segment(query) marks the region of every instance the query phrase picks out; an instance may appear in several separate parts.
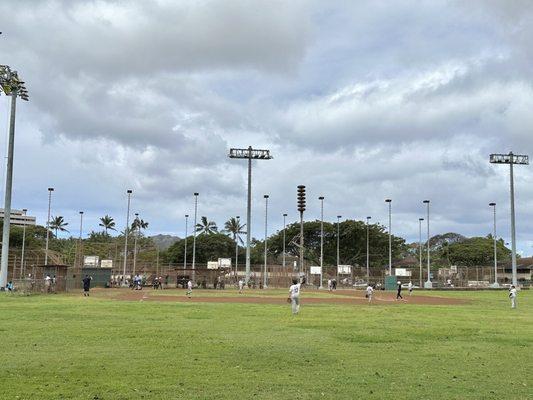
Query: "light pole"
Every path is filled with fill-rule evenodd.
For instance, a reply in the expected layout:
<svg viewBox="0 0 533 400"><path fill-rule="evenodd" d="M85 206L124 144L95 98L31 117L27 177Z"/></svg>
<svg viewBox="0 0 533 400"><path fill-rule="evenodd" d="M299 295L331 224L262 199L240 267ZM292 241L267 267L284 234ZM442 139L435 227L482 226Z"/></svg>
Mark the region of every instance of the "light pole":
<svg viewBox="0 0 533 400"><path fill-rule="evenodd" d="M193 243L192 264L192 281L194 284L195 280L195 273L196 251L196 233L197 217L197 213L198 199L199 193L195 192L194 195L194 215L193 236Z"/></svg>
<svg viewBox="0 0 533 400"><path fill-rule="evenodd" d="M300 257L299 270L299 274L303 273L304 263L304 227L303 214L306 208L306 192L305 185L297 185L297 198L298 210L300 214L300 242L299 249Z"/></svg>
<svg viewBox="0 0 533 400"><path fill-rule="evenodd" d="M26 221L24 221L23 230L22 248L21 261L21 278L24 278L25 276L24 260L25 254L25 246L26 226ZM21 210L22 211L25 217L27 213L27 209L25 208Z"/></svg>
<svg viewBox="0 0 533 400"><path fill-rule="evenodd" d="M236 246L235 253L235 278L237 282L238 280L238 253L239 233L238 233L240 230L240 216L238 216L236 217L237 223L237 232L235 235L235 242Z"/></svg>
<svg viewBox="0 0 533 400"><path fill-rule="evenodd" d="M123 286L127 286L126 281L126 277L127 255L128 246L129 226L130 206L132 190L128 189L127 192L127 214L125 232L124 230L125 236L124 254L123 271Z"/></svg>
<svg viewBox="0 0 533 400"><path fill-rule="evenodd" d="M367 285L370 281L370 274L369 265L370 261L369 254L369 222L371 218L371 216L367 216L366 219L366 260L367 280Z"/></svg>
<svg viewBox="0 0 533 400"><path fill-rule="evenodd" d="M323 220L323 212L324 196L320 196L318 199L320 200L321 204L321 221L320 226L321 230L320 239L320 269L321 267L320 274L320 283L319 288L322 289L323 287L323 245L324 241Z"/></svg>
<svg viewBox="0 0 533 400"><path fill-rule="evenodd" d="M388 203L388 208L389 226L389 230L388 228L389 234L389 276L393 275L392 274L392 244L391 223L391 206L392 200L390 199L386 199L385 202Z"/></svg>
<svg viewBox="0 0 533 400"><path fill-rule="evenodd" d="M529 165L529 160L528 155L516 155L511 152L508 154L490 154L490 163L503 164L510 164L510 192L511 214L511 228L512 250L512 283L516 286L518 285L517 276L516 253L516 239L515 216L514 186L514 179L513 166L514 164L525 165Z"/></svg>
<svg viewBox="0 0 533 400"><path fill-rule="evenodd" d="M492 286L492 287L497 288L499 287L497 276L497 253L496 222L496 203L492 202L488 205L493 208L493 234L494 256L494 282Z"/></svg>
<svg viewBox="0 0 533 400"><path fill-rule="evenodd" d="M134 245L133 266L133 273L134 275L136 271L137 251L137 244L139 228L139 213L134 213L135 217L132 229L134 234Z"/></svg>
<svg viewBox="0 0 533 400"><path fill-rule="evenodd" d="M48 199L48 208L47 223L46 227L47 229L45 247L45 263L44 261L45 266L48 265L48 259L49 241L50 225L51 205L51 201L52 193L54 190L54 188L49 186L48 191L49 192Z"/></svg>
<svg viewBox="0 0 533 400"><path fill-rule="evenodd" d="M269 195L266 194L263 196L265 200L265 222L264 243L264 267L263 284L263 288L267 288L267 234L268 212L268 201Z"/></svg>
<svg viewBox="0 0 533 400"><path fill-rule="evenodd" d="M283 215L283 227L284 225L283 232L283 245L282 264L283 268L287 267L286 266L286 223L286 219L287 215L285 212Z"/></svg>
<svg viewBox="0 0 533 400"><path fill-rule="evenodd" d="M337 250L336 248L337 267L336 278L338 282L338 271L340 263L340 220L342 217L343 216L339 215L337 217Z"/></svg>
<svg viewBox="0 0 533 400"><path fill-rule="evenodd" d="M230 148L229 158L244 159L248 159L248 176L247 199L247 218L246 225L247 229L246 238L246 273L245 282L248 283L250 277L251 241L251 190L252 168L252 159L261 160L268 160L272 158L269 150L254 149L250 146L246 149Z"/></svg>
<svg viewBox="0 0 533 400"><path fill-rule="evenodd" d="M82 239L83 227L83 216L84 212L83 211L79 211L80 219L80 227L78 244L79 250L80 263L80 267L83 267L82 263L83 261Z"/></svg>
<svg viewBox="0 0 533 400"><path fill-rule="evenodd" d="M427 224L427 280L424 285L425 288L432 288L432 284L430 274L430 229L429 225L430 221L430 200L424 200L423 203L426 204L427 208L427 220L426 218Z"/></svg>
<svg viewBox="0 0 533 400"><path fill-rule="evenodd" d="M184 244L185 248L184 251L184 261L183 268L185 271L187 264L187 244L188 226L188 219L189 215L187 214L185 214L185 237Z"/></svg>
<svg viewBox="0 0 533 400"><path fill-rule="evenodd" d="M15 131L16 98L19 97L23 100L28 101L28 94L23 81L20 80L16 71L12 71L7 65L0 65L0 91L11 97L11 104L10 119L8 141L8 149L6 171L5 191L4 212L4 218L0 267L0 288L5 288L7 283L9 252L10 226L13 172L14 147Z"/></svg>
<svg viewBox="0 0 533 400"><path fill-rule="evenodd" d="M419 287L422 288L423 277L422 264L422 221L424 221L424 218L419 218Z"/></svg>

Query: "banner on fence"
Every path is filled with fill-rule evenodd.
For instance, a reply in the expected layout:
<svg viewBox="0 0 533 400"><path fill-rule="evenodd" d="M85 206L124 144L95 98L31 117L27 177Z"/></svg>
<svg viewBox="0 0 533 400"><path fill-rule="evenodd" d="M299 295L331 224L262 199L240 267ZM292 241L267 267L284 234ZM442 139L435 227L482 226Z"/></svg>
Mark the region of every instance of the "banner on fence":
<svg viewBox="0 0 533 400"><path fill-rule="evenodd" d="M410 277L411 275L411 271L404 268L395 268L395 276L406 277Z"/></svg>
<svg viewBox="0 0 533 400"><path fill-rule="evenodd" d="M99 257L97 256L85 256L84 259L84 266L87 267L98 267L99 265Z"/></svg>
<svg viewBox="0 0 533 400"><path fill-rule="evenodd" d="M231 258L219 258L218 260L219 268L231 268Z"/></svg>
<svg viewBox="0 0 533 400"><path fill-rule="evenodd" d="M107 259L105 260L101 260L100 264L101 268L107 268L111 269L113 266L113 260Z"/></svg>
<svg viewBox="0 0 533 400"><path fill-rule="evenodd" d="M339 274L351 274L352 266L350 265L339 265L337 268L338 275Z"/></svg>
<svg viewBox="0 0 533 400"><path fill-rule="evenodd" d="M219 262L217 261L208 261L207 264L207 269L214 270L218 269L219 267Z"/></svg>
<svg viewBox="0 0 533 400"><path fill-rule="evenodd" d="M321 267L319 266L311 266L310 269L310 273L313 275L320 275L322 271Z"/></svg>

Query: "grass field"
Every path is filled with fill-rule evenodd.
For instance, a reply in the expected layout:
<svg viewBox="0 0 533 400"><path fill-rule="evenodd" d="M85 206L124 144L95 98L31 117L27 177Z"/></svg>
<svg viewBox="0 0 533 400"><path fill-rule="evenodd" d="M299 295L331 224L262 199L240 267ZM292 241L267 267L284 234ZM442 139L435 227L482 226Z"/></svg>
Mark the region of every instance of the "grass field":
<svg viewBox="0 0 533 400"><path fill-rule="evenodd" d="M438 293L433 295L470 299L468 304L445 306L405 304L368 305L305 304L306 295L329 297L327 293L303 293L301 314L293 318L288 305L139 301L123 301L114 299L121 289L96 292L91 298L83 298L78 294L23 297L0 295L2 361L0 365L1 399L387 399L531 399L533 395L533 290L519 293L519 309L511 310L505 292L460 292ZM182 295L183 291L169 290L157 295ZM284 297L287 291L268 291L270 296ZM229 296L229 290L220 295Z"/></svg>

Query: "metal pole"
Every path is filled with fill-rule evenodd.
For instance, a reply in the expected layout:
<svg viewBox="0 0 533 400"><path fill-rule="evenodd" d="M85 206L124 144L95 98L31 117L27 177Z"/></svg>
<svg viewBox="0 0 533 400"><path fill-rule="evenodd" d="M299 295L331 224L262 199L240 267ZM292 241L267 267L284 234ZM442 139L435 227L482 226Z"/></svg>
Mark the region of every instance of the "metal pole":
<svg viewBox="0 0 533 400"><path fill-rule="evenodd" d="M195 202L194 209L194 216L193 237L193 244L192 265L192 281L194 284L195 280L195 273L196 251L196 235L197 215L197 211L198 197L199 193L194 193Z"/></svg>
<svg viewBox="0 0 533 400"><path fill-rule="evenodd" d="M79 212L80 216L80 228L79 239L81 242L82 237L83 227L83 216L84 212L82 211Z"/></svg>
<svg viewBox="0 0 533 400"><path fill-rule="evenodd" d="M499 287L497 276L497 240L496 235L497 237L496 226L496 203L490 203L489 206L493 207L493 231L494 263L494 282L492 286L495 288Z"/></svg>
<svg viewBox="0 0 533 400"><path fill-rule="evenodd" d="M6 288L7 283L9 252L10 226L11 203L12 191L13 166L14 146L15 124L16 104L17 90L13 90L11 94L11 108L9 132L8 143L8 153L6 171L5 193L4 212L4 218L2 244L0 276L0 288Z"/></svg>
<svg viewBox="0 0 533 400"><path fill-rule="evenodd" d="M321 228L321 232L320 239L321 237L320 246L320 265L321 269L320 274L320 283L319 288L323 288L323 246L324 240L323 219L323 209L324 197L322 196L318 198L321 202L321 222L320 226Z"/></svg>
<svg viewBox="0 0 533 400"><path fill-rule="evenodd" d="M518 285L517 278L516 248L516 240L515 217L515 210L514 187L514 177L513 168L514 160L513 153L511 152L509 153L510 159L510 188L511 210L511 224L512 258L512 282L515 287Z"/></svg>
<svg viewBox="0 0 533 400"><path fill-rule="evenodd" d="M80 267L83 267L82 263L83 261L83 254L82 243L83 223L83 216L84 212L82 211L79 212L80 218L80 228L78 244L80 261Z"/></svg>
<svg viewBox="0 0 533 400"><path fill-rule="evenodd" d="M188 219L189 215L187 213L185 216L185 239L184 244L185 248L184 255L184 262L183 267L184 271L186 269L187 261L187 244L188 226Z"/></svg>
<svg viewBox="0 0 533 400"><path fill-rule="evenodd" d="M387 198L386 202L388 203L389 221L389 248L389 276L393 275L392 274L392 239L391 228L392 230L391 223L391 208L392 200Z"/></svg>
<svg viewBox="0 0 533 400"><path fill-rule="evenodd" d="M25 276L24 260L25 254L25 246L26 226L26 220L24 220L23 231L22 247L21 262L21 278L24 278ZM25 217L27 213L27 212L27 208L22 210Z"/></svg>
<svg viewBox="0 0 533 400"><path fill-rule="evenodd" d="M429 200L425 200L424 202L427 206L427 280L425 284L425 288L432 288L432 284L430 276L430 202Z"/></svg>
<svg viewBox="0 0 533 400"><path fill-rule="evenodd" d="M300 268L299 273L301 274L304 270L304 228L303 215L303 211L301 211L300 214Z"/></svg>
<svg viewBox="0 0 533 400"><path fill-rule="evenodd" d="M283 232L283 245L282 264L283 268L287 267L286 266L286 224L286 220L287 214L283 214L283 227L284 225Z"/></svg>
<svg viewBox="0 0 533 400"><path fill-rule="evenodd" d="M369 272L370 274L369 267L369 261L370 263L369 254L369 221L371 218L369 215L366 220L367 220L366 225L367 236L366 239L366 259L367 279L367 283L371 282L370 281L370 279Z"/></svg>
<svg viewBox="0 0 533 400"><path fill-rule="evenodd" d="M422 258L422 222L425 218L419 218L419 268L419 287L422 288L423 282Z"/></svg>
<svg viewBox="0 0 533 400"><path fill-rule="evenodd" d="M267 288L267 234L268 212L268 200L269 196L268 195L264 195L265 201L265 222L264 243L264 265L263 284L263 288Z"/></svg>
<svg viewBox="0 0 533 400"><path fill-rule="evenodd" d="M237 282L238 280L238 243L239 239L238 232L235 235L235 242L236 246L235 255L235 278ZM237 223L237 231L241 230L240 229L240 216L238 216L236 217Z"/></svg>
<svg viewBox="0 0 533 400"><path fill-rule="evenodd" d="M248 151L248 176L247 199L247 225L246 244L246 263L245 282L247 286L250 278L251 260L251 195L252 173L252 148L253 147L249 146Z"/></svg>
<svg viewBox="0 0 533 400"><path fill-rule="evenodd" d="M139 214L135 212L135 218L134 222L135 226L134 237L134 247L133 266L133 273L134 275L136 271L137 251L137 244L139 229L139 222L138 218Z"/></svg>
<svg viewBox="0 0 533 400"><path fill-rule="evenodd" d="M337 265L336 278L338 282L338 271L340 263L340 218L343 216L338 215L337 218L337 255Z"/></svg>
<svg viewBox="0 0 533 400"><path fill-rule="evenodd" d="M126 286L126 276L127 256L128 243L129 229L129 224L130 206L131 196L132 190L127 190L127 215L125 231L125 239L124 252L123 273L123 286Z"/></svg>
<svg viewBox="0 0 533 400"><path fill-rule="evenodd" d="M46 237L45 250L45 263L44 261L45 266L48 265L48 260L49 240L49 234L50 230L49 226L50 226L51 206L51 199L52 193L54 190L54 188L48 188L49 193L48 204L48 210L47 223L46 227L47 229Z"/></svg>

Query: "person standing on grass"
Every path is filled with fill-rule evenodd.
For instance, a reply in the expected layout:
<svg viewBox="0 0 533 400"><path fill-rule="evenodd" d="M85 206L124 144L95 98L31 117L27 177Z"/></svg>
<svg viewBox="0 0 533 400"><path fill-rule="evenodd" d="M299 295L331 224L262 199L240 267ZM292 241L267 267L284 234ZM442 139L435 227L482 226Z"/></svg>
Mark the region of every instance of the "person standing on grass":
<svg viewBox="0 0 533 400"><path fill-rule="evenodd" d="M509 290L509 297L511 300L511 308L514 309L517 307L516 299L517 295L517 291L515 286L513 285L512 284Z"/></svg>
<svg viewBox="0 0 533 400"><path fill-rule="evenodd" d="M364 296L368 298L368 303L371 303L373 295L374 289L370 284L368 284L366 290L366 296Z"/></svg>
<svg viewBox="0 0 533 400"><path fill-rule="evenodd" d="M412 294L413 290L413 285L411 281L410 280L408 286L409 296L413 295Z"/></svg>
<svg viewBox="0 0 533 400"><path fill-rule="evenodd" d="M292 314L295 315L299 313L300 303L299 298L300 294L300 290L301 284L297 282L299 281L297 279L293 279L292 282L293 283L290 287L289 292L289 296L288 300L291 302Z"/></svg>
<svg viewBox="0 0 533 400"><path fill-rule="evenodd" d="M187 297L191 298L193 286L193 284L191 280L188 280L187 285L187 291L186 293Z"/></svg>
<svg viewBox="0 0 533 400"><path fill-rule="evenodd" d="M82 280L83 284L83 293L84 297L89 297L89 293L91 281L92 278L87 275L84 276L86 277Z"/></svg>
<svg viewBox="0 0 533 400"><path fill-rule="evenodd" d="M242 279L241 278L238 282L239 292L241 295L243 291L244 283Z"/></svg>
<svg viewBox="0 0 533 400"><path fill-rule="evenodd" d="M401 294L402 288L401 282L399 281L398 280L397 295L396 300L402 299L403 301L403 298Z"/></svg>

